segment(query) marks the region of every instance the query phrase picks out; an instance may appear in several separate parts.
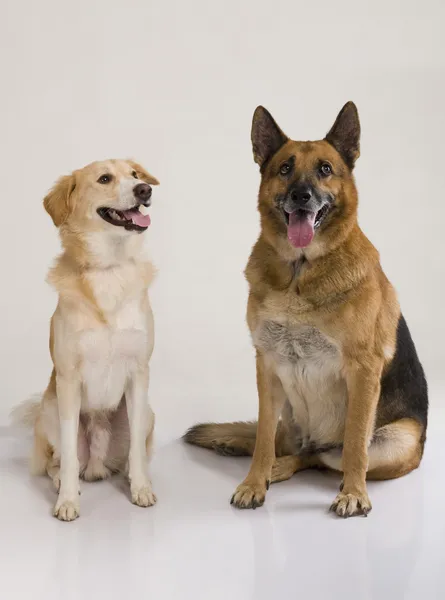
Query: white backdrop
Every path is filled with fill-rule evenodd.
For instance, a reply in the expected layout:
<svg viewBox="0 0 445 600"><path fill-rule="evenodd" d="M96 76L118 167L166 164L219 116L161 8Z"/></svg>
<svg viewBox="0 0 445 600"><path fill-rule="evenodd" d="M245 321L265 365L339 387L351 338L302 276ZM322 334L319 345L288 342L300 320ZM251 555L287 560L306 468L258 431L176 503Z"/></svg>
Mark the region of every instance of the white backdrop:
<svg viewBox="0 0 445 600"><path fill-rule="evenodd" d="M250 120L257 104L267 106L287 134L299 140L323 137L346 100L356 101L362 121L362 154L356 169L360 198L360 223L380 252L384 268L396 288L430 381L437 383L443 374L443 309L444 211L445 57L442 40L445 11L442 0L307 1L162 0L79 0L75 2L10 0L2 4L0 117L2 181L1 276L0 312L1 418L21 399L45 387L51 369L48 348L48 323L57 298L43 279L59 248L57 234L40 201L54 180L61 174L100 158L133 156L162 181L155 194L147 246L160 273L151 293L155 314L157 339L152 364L151 400L158 415L158 433L172 427L178 436L185 426L201 419L255 417L256 401L253 355L244 319L247 288L242 273L259 228L255 201L260 178L250 148Z"/></svg>

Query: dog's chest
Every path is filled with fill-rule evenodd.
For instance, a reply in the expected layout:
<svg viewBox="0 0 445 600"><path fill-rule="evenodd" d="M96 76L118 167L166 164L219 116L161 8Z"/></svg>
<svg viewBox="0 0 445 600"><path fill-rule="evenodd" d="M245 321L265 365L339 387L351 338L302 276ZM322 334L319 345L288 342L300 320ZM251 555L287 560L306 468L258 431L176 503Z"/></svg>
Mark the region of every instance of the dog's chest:
<svg viewBox="0 0 445 600"><path fill-rule="evenodd" d="M153 346L153 330L151 312L148 307L143 309L140 294L135 297L125 300L121 306L113 306L114 310L103 310L108 323L93 329L84 330L79 334L78 349L81 366L82 388L83 386L82 403L90 409L100 409L113 408L117 406L125 390L125 386L134 372L147 367ZM114 300L108 297L109 307Z"/></svg>
<svg viewBox="0 0 445 600"><path fill-rule="evenodd" d="M254 344L263 355L280 380L293 410L293 417L301 433L301 441L303 445L307 443L323 444L333 442L343 435L347 399L346 386L341 373L342 357L340 348L335 342L313 325L305 324L293 324L283 321L263 319L253 334Z"/></svg>
<svg viewBox="0 0 445 600"><path fill-rule="evenodd" d="M310 325L292 325L272 320L264 320L254 335L255 346L260 348L265 353L271 355L274 361L280 364L290 364L297 365L303 362L316 363L321 367L326 363L336 362L339 353L336 345L315 327Z"/></svg>

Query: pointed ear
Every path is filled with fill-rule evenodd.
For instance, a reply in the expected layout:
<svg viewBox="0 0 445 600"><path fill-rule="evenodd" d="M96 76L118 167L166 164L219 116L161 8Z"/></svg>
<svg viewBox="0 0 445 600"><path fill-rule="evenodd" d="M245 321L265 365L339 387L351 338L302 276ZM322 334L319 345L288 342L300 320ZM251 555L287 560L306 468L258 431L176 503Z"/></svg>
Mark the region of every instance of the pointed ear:
<svg viewBox="0 0 445 600"><path fill-rule="evenodd" d="M138 163L132 160L127 161L130 165L137 173L139 178L147 183L151 185L159 185L159 181L155 177L150 174Z"/></svg>
<svg viewBox="0 0 445 600"><path fill-rule="evenodd" d="M251 136L253 152L255 162L260 166L261 171L267 162L288 140L287 136L283 133L270 114L264 107L258 106L255 111L253 118L252 125Z"/></svg>
<svg viewBox="0 0 445 600"><path fill-rule="evenodd" d="M72 194L76 185L75 175L74 173L68 176L63 176L59 179L51 190L44 199L43 203L45 209L51 217L56 227L60 227L67 219L73 207Z"/></svg>
<svg viewBox="0 0 445 600"><path fill-rule="evenodd" d="M354 165L360 154L360 125L358 112L354 102L347 102L338 115L336 120L333 126L325 138L340 154L350 169L353 169Z"/></svg>

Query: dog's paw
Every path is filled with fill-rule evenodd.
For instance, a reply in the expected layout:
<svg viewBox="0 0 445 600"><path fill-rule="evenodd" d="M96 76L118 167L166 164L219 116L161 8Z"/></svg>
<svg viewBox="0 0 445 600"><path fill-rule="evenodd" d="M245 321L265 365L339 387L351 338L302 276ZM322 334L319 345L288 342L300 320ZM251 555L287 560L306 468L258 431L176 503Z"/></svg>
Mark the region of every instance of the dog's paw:
<svg viewBox="0 0 445 600"><path fill-rule="evenodd" d="M276 460L272 468L271 483L276 483L284 481L290 479L294 475L301 465L301 461L299 457L293 456L284 456L276 459Z"/></svg>
<svg viewBox="0 0 445 600"><path fill-rule="evenodd" d="M153 505L156 503L157 499L150 486L146 485L145 486L136 488L131 487L131 495L132 503L138 506L143 507L148 507Z"/></svg>
<svg viewBox="0 0 445 600"><path fill-rule="evenodd" d="M56 492L59 493L60 489L60 473L53 475L51 479L52 479L53 487L54 487Z"/></svg>
<svg viewBox="0 0 445 600"><path fill-rule="evenodd" d="M337 496L329 509L334 512L339 516L345 518L360 515L366 516L372 510L372 506L366 491L359 493L346 493L342 490Z"/></svg>
<svg viewBox="0 0 445 600"><path fill-rule="evenodd" d="M93 459L90 459L86 468L83 474L83 478L87 481L91 482L92 481L103 480L109 478L111 475L111 471L106 467L102 461L98 461Z"/></svg>
<svg viewBox="0 0 445 600"><path fill-rule="evenodd" d="M237 488L230 502L234 507L245 509L255 509L262 506L264 504L267 488L266 484L250 484L242 483Z"/></svg>
<svg viewBox="0 0 445 600"><path fill-rule="evenodd" d="M78 500L74 501L70 500L64 500L59 497L59 499L56 504L53 513L55 517L62 521L72 521L79 517L80 513L80 504Z"/></svg>

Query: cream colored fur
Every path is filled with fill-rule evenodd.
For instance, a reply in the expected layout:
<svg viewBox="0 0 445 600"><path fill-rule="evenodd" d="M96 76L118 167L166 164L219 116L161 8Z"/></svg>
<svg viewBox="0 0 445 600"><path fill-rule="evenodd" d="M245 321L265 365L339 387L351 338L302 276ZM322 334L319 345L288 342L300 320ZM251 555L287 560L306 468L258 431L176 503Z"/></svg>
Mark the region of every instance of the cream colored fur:
<svg viewBox="0 0 445 600"><path fill-rule="evenodd" d="M140 506L151 506L156 500L146 470L146 461L151 445L155 417L148 403L149 362L154 346L153 317L147 294L154 272L143 252L143 237L141 233L108 223L96 211L103 206L123 211L138 204L132 189L139 183L157 184L156 180L135 162L111 160L92 164L60 180L44 200L45 207L59 228L64 251L50 272L48 280L58 293L58 304L51 321L50 348L54 368L48 387L39 401L30 401L14 410L13 420L34 426L34 444L31 467L34 473L49 473L59 494L53 514L61 520L74 520L79 514L79 474L88 480L107 478L114 470L127 473L130 481L132 502ZM102 185L99 180L104 173L110 175L110 182Z"/></svg>

